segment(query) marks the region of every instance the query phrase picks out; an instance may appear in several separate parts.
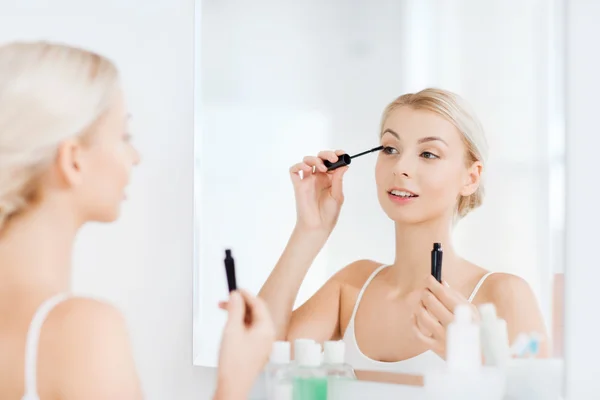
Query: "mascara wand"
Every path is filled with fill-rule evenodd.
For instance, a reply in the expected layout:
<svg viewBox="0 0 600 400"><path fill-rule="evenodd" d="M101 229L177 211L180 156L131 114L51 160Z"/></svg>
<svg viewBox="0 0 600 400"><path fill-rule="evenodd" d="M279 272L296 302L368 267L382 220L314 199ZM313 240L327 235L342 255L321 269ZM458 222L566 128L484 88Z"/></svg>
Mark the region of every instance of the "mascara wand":
<svg viewBox="0 0 600 400"><path fill-rule="evenodd" d="M351 164L351 160L357 157L359 157L369 153L382 150L385 146L379 146L352 156L345 154L338 156L338 160L334 163L324 159L324 163L328 171L331 171L344 166Z"/></svg>

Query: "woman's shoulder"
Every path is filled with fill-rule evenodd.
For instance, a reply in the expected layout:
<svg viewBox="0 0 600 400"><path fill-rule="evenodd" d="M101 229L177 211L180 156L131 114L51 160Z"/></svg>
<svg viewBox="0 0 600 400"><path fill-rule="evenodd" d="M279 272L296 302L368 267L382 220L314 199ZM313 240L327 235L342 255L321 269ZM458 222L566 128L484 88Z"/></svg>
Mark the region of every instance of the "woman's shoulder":
<svg viewBox="0 0 600 400"><path fill-rule="evenodd" d="M344 286L348 286L359 289L363 287L369 277L374 273L376 269L385 264L367 259L361 259L363 260L358 260L347 265L335 274L332 279L333 279Z"/></svg>
<svg viewBox="0 0 600 400"><path fill-rule="evenodd" d="M536 332L544 338L541 344L541 354L548 354L546 327L536 294L526 280L514 274L497 272L490 275L482 286L480 292L474 300L475 304L491 303L495 305L496 311L498 316L507 322L509 335L512 341L519 333Z"/></svg>
<svg viewBox="0 0 600 400"><path fill-rule="evenodd" d="M135 370L126 322L122 314L114 305L98 299L79 297L71 297L56 306L48 316L41 334L39 346L40 360L39 365L42 369L45 360L53 360L44 364L52 366L60 388L74 397L98 393L114 385L115 394L135 391L135 379L123 379L124 377L135 378Z"/></svg>
<svg viewBox="0 0 600 400"><path fill-rule="evenodd" d="M66 299L55 307L48 316L46 325L50 326L61 327L60 331L62 337L79 335L89 328L108 330L115 330L124 326L125 322L122 313L113 305L103 300L85 297L76 297L74 296Z"/></svg>
<svg viewBox="0 0 600 400"><path fill-rule="evenodd" d="M518 305L518 302L525 300L530 300L534 298L534 294L532 288L526 280L514 274L502 272L497 272L489 273L484 274L486 280L482 283L477 295L478 302L490 302L502 306Z"/></svg>
<svg viewBox="0 0 600 400"><path fill-rule="evenodd" d="M51 348L62 356L64 360L72 359L73 363L79 357L87 356L98 351L107 351L106 355L112 353L111 348L117 346L123 347L128 335L125 320L122 314L114 305L99 299L79 297L71 297L58 304L48 315L40 336L40 346L43 352L43 345L52 343Z"/></svg>

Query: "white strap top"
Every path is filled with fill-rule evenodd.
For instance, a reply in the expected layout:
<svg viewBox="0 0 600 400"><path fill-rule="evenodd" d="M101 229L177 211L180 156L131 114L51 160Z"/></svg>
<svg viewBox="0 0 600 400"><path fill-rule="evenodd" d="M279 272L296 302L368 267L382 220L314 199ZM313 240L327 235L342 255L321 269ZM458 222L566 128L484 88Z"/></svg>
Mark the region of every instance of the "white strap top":
<svg viewBox="0 0 600 400"><path fill-rule="evenodd" d="M495 273L495 272L492 271L485 274L478 282L468 299L468 302L471 303L480 289L483 284L487 278L491 275Z"/></svg>
<svg viewBox="0 0 600 400"><path fill-rule="evenodd" d="M374 360L363 354L358 345L355 334L355 319L358 308L363 295L367 287L379 272L390 265L382 265L373 272L366 281L358 295L349 323L343 336L343 340L346 348L346 362L357 370L365 370L412 374L423 374L429 371L442 369L445 365L445 361L434 352L430 350L405 360L394 362L385 362ZM493 272L489 272L482 277L477 284L468 299L471 303L484 282Z"/></svg>
<svg viewBox="0 0 600 400"><path fill-rule="evenodd" d="M34 315L30 324L26 340L25 365L25 393L22 400L39 400L37 389L37 361L39 340L42 326L51 310L57 305L68 298L68 294L58 294L44 301L39 307Z"/></svg>

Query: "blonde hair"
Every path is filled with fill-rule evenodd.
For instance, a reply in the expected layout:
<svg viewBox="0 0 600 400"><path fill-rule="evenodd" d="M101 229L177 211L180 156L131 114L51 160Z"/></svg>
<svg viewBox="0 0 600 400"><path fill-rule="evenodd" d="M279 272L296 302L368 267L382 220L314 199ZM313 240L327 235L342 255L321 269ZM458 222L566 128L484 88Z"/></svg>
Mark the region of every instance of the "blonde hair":
<svg viewBox="0 0 600 400"><path fill-rule="evenodd" d="M9 219L22 211L39 197L39 179L55 157L59 144L64 140L82 135L108 108L118 85L118 71L111 61L90 51L65 45L42 42L19 42L0 46L0 230Z"/></svg>
<svg viewBox="0 0 600 400"><path fill-rule="evenodd" d="M487 141L481 124L467 103L458 95L449 91L433 88L428 88L419 92L406 94L397 98L385 108L382 117L380 131L381 136L385 122L392 112L399 107L406 106L419 110L426 110L441 116L453 124L463 137L463 141L466 147L467 153L465 161L469 167L473 162L480 161L484 166L487 158ZM478 188L471 196L462 196L457 200L456 216L460 219L482 204L485 192L482 179Z"/></svg>

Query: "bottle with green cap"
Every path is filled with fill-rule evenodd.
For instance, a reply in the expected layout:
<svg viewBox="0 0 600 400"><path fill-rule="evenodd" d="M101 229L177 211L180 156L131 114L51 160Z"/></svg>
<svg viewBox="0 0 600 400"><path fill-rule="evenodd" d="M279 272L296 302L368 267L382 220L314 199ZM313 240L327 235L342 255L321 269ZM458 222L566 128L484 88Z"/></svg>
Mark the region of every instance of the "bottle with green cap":
<svg viewBox="0 0 600 400"><path fill-rule="evenodd" d="M322 367L321 358L321 346L317 343L310 343L295 349L295 363L293 383L293 400L327 400L327 377L325 371Z"/></svg>

